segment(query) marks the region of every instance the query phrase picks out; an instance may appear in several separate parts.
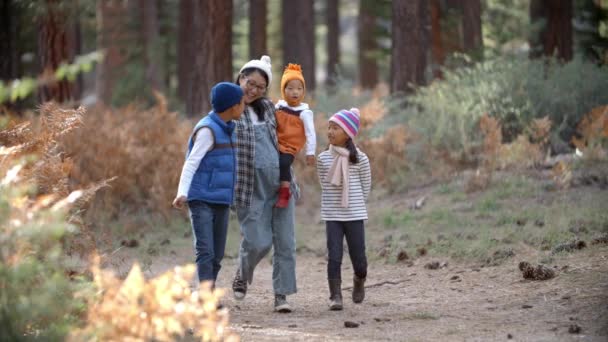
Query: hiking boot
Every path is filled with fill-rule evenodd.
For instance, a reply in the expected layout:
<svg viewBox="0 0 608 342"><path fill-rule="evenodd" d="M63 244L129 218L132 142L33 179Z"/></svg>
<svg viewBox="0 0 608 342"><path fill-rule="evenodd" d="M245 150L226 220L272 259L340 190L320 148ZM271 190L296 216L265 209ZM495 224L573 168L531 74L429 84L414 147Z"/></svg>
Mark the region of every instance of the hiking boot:
<svg viewBox="0 0 608 342"><path fill-rule="evenodd" d="M352 298L354 303L360 303L364 300L365 296L365 290L364 286L366 278L360 278L355 275L353 279L353 284Z"/></svg>
<svg viewBox="0 0 608 342"><path fill-rule="evenodd" d="M290 189L289 187L280 187L277 202L275 203L275 207L278 208L287 208L289 203L289 200L291 196Z"/></svg>
<svg viewBox="0 0 608 342"><path fill-rule="evenodd" d="M330 293L330 302L329 309L332 311L339 311L343 309L342 297L341 290L341 279L329 279L328 281Z"/></svg>
<svg viewBox="0 0 608 342"><path fill-rule="evenodd" d="M282 313L288 313L292 312L291 306L289 304L286 299L286 295L275 294L274 310L277 312Z"/></svg>
<svg viewBox="0 0 608 342"><path fill-rule="evenodd" d="M232 286L234 298L238 300L242 300L245 296L247 291L247 282L241 278L240 274L240 270L237 270L237 272L233 281Z"/></svg>

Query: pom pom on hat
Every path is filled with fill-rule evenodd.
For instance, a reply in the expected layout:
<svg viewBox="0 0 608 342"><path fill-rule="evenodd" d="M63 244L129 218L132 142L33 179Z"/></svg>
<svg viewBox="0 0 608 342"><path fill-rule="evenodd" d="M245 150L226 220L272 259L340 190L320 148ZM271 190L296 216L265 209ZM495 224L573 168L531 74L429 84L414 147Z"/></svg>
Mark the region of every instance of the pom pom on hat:
<svg viewBox="0 0 608 342"><path fill-rule="evenodd" d="M269 86L272 81L272 75L271 60L269 56L265 55L264 55L259 59L260 60L256 59L251 60L243 65L239 72L241 72L246 69L251 68L255 68L259 69L265 73L268 78L268 84Z"/></svg>
<svg viewBox="0 0 608 342"><path fill-rule="evenodd" d="M240 102L243 96L243 92L240 86L229 82L220 82L213 87L211 91L211 101L213 109L215 113L221 113L227 110Z"/></svg>
<svg viewBox="0 0 608 342"><path fill-rule="evenodd" d="M330 122L334 122L342 128L351 139L354 139L358 133L360 125L360 113L358 108L353 107L349 110L341 110L333 115L329 120Z"/></svg>

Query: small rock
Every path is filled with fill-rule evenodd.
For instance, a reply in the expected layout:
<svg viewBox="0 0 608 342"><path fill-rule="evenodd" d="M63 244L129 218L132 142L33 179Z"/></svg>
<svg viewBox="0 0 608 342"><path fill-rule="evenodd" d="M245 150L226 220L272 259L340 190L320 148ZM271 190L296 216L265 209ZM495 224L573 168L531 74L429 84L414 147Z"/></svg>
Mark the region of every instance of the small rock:
<svg viewBox="0 0 608 342"><path fill-rule="evenodd" d="M458 280L461 278L457 275L455 275L450 278L451 281Z"/></svg>
<svg viewBox="0 0 608 342"><path fill-rule="evenodd" d="M571 324L568 329L568 332L572 334L579 334L581 331L582 330L580 326L576 324Z"/></svg>
<svg viewBox="0 0 608 342"><path fill-rule="evenodd" d="M392 320L389 318L375 318L373 319L377 322L388 322Z"/></svg>
<svg viewBox="0 0 608 342"><path fill-rule="evenodd" d="M357 328L359 327L359 323L354 322L350 321L345 321L344 324L345 327L348 328Z"/></svg>
<svg viewBox="0 0 608 342"><path fill-rule="evenodd" d="M513 337L513 335L509 333L507 335L507 339L512 339Z"/></svg>
<svg viewBox="0 0 608 342"><path fill-rule="evenodd" d="M448 263L446 262L442 262L434 261L426 264L425 264L424 268L434 270L447 267L448 265Z"/></svg>
<svg viewBox="0 0 608 342"><path fill-rule="evenodd" d="M297 328L297 324L291 324L287 326L289 327L287 328Z"/></svg>
<svg viewBox="0 0 608 342"><path fill-rule="evenodd" d="M534 224L536 224L534 225L538 227L542 227L546 224L545 223L543 220L539 219L536 219L538 220L535 220Z"/></svg>
<svg viewBox="0 0 608 342"><path fill-rule="evenodd" d="M566 300L571 299L571 296L569 295L565 295L560 298Z"/></svg>
<svg viewBox="0 0 608 342"><path fill-rule="evenodd" d="M129 239L131 240L123 240L121 241L121 245L129 248L134 248L139 246L139 244L138 240L134 239Z"/></svg>
<svg viewBox="0 0 608 342"><path fill-rule="evenodd" d="M425 204L427 198L425 197L427 196L424 196L420 198L409 207L413 210L420 210Z"/></svg>
<svg viewBox="0 0 608 342"><path fill-rule="evenodd" d="M523 306L522 304L522 308L525 309L529 309L534 307L531 305L524 304Z"/></svg>

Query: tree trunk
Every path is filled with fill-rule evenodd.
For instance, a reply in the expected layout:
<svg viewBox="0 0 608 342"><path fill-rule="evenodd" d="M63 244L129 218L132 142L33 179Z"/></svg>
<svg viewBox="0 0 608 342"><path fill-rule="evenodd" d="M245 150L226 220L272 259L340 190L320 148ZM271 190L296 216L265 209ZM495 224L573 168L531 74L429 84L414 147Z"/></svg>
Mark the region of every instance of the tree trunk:
<svg viewBox="0 0 608 342"><path fill-rule="evenodd" d="M19 17L18 10L12 0L0 0L0 80L7 82L19 77L20 56L18 43Z"/></svg>
<svg viewBox="0 0 608 342"><path fill-rule="evenodd" d="M314 4L313 0L301 0L297 1L283 0L282 7L283 57L284 66L290 63L296 63L301 65L306 83L307 90L314 90L316 85L315 76L315 45L314 22Z"/></svg>
<svg viewBox="0 0 608 342"><path fill-rule="evenodd" d="M326 12L327 28L328 29L327 36L327 75L326 84L330 86L336 85L335 84L338 66L340 62L340 56L339 39L340 33L339 0L327 0L327 8Z"/></svg>
<svg viewBox="0 0 608 342"><path fill-rule="evenodd" d="M463 46L466 53L477 57L481 57L483 52L483 47L481 19L481 4L480 0L463 0L462 5L463 40Z"/></svg>
<svg viewBox="0 0 608 342"><path fill-rule="evenodd" d="M358 52L359 68L359 78L360 86L365 89L370 89L375 87L378 82L378 70L377 59L374 55L377 51L377 44L374 33L376 24L376 18L372 10L374 3L370 0L360 0L359 14L358 19L358 40L359 48Z"/></svg>
<svg viewBox="0 0 608 342"><path fill-rule="evenodd" d="M556 55L561 61L568 61L572 59L573 55L573 37L572 28L573 6L572 0L532 0L530 4L530 20L533 25L539 25L539 30L537 34L533 34L530 40L530 57L535 58L542 56L551 56Z"/></svg>
<svg viewBox="0 0 608 342"><path fill-rule="evenodd" d="M191 72L193 63L195 38L191 36L194 31L194 19L196 16L194 11L195 7L194 0L180 0L179 5L179 22L177 42L177 66L178 88L178 96L184 104L188 101L191 85Z"/></svg>
<svg viewBox="0 0 608 342"><path fill-rule="evenodd" d="M45 11L38 19L39 28L38 37L38 51L42 73L45 78L51 78L55 72L62 63L72 63L75 56L75 45L76 41L74 25L69 16L59 4L58 0L46 0L44 6ZM60 102L70 101L75 99L75 87L74 82L64 81L54 82L41 86L38 93L39 102L55 101Z"/></svg>
<svg viewBox="0 0 608 342"><path fill-rule="evenodd" d="M428 3L424 0L395 0L392 4L392 41L391 76L391 92L394 93L398 92L411 93L414 86L426 84L425 75L428 44L428 30L427 26L428 18Z"/></svg>
<svg viewBox="0 0 608 342"><path fill-rule="evenodd" d="M232 1L216 0L208 0L195 3L195 30L193 35L195 39L193 69L191 70L192 76L191 90L187 104L187 115L192 116L199 116L205 113L211 108L209 95L212 87L215 83L231 79L232 67L232 19L233 5Z"/></svg>
<svg viewBox="0 0 608 342"><path fill-rule="evenodd" d="M160 49L158 13L158 4L156 0L140 0L139 5L142 21L142 35L145 54L145 78L147 83L151 89L163 92L164 88L161 68L162 64L160 60L161 53Z"/></svg>
<svg viewBox="0 0 608 342"><path fill-rule="evenodd" d="M441 17L441 8L439 0L431 0L430 2L431 12L430 10L431 20L431 28L432 32L431 39L431 48L433 59L433 78L442 78L442 72L441 68L444 64L445 60L445 52L443 44L442 36Z"/></svg>
<svg viewBox="0 0 608 342"><path fill-rule="evenodd" d="M267 34L266 30L267 20L267 0L249 0L249 7L250 18L249 27L249 54L251 59L259 59L262 55L267 54Z"/></svg>
<svg viewBox="0 0 608 342"><path fill-rule="evenodd" d="M96 91L98 101L110 105L112 102L113 92L117 81L123 75L128 55L127 47L128 47L130 33L126 30L129 19L128 3L121 1L114 1L98 0L96 5L97 27L97 47L104 52L104 60L97 66L96 75Z"/></svg>

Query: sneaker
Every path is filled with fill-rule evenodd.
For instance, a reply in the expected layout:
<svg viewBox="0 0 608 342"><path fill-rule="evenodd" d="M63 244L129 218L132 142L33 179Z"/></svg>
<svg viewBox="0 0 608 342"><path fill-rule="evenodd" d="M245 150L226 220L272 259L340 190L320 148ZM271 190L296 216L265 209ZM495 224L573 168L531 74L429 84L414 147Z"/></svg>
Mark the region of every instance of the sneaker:
<svg viewBox="0 0 608 342"><path fill-rule="evenodd" d="M242 300L245 296L247 291L247 282L240 277L240 272L238 269L237 272L233 281L232 286L234 298L238 300Z"/></svg>
<svg viewBox="0 0 608 342"><path fill-rule="evenodd" d="M274 309L276 312L283 313L288 313L292 312L291 306L289 304L286 299L285 295L276 294L275 297Z"/></svg>

